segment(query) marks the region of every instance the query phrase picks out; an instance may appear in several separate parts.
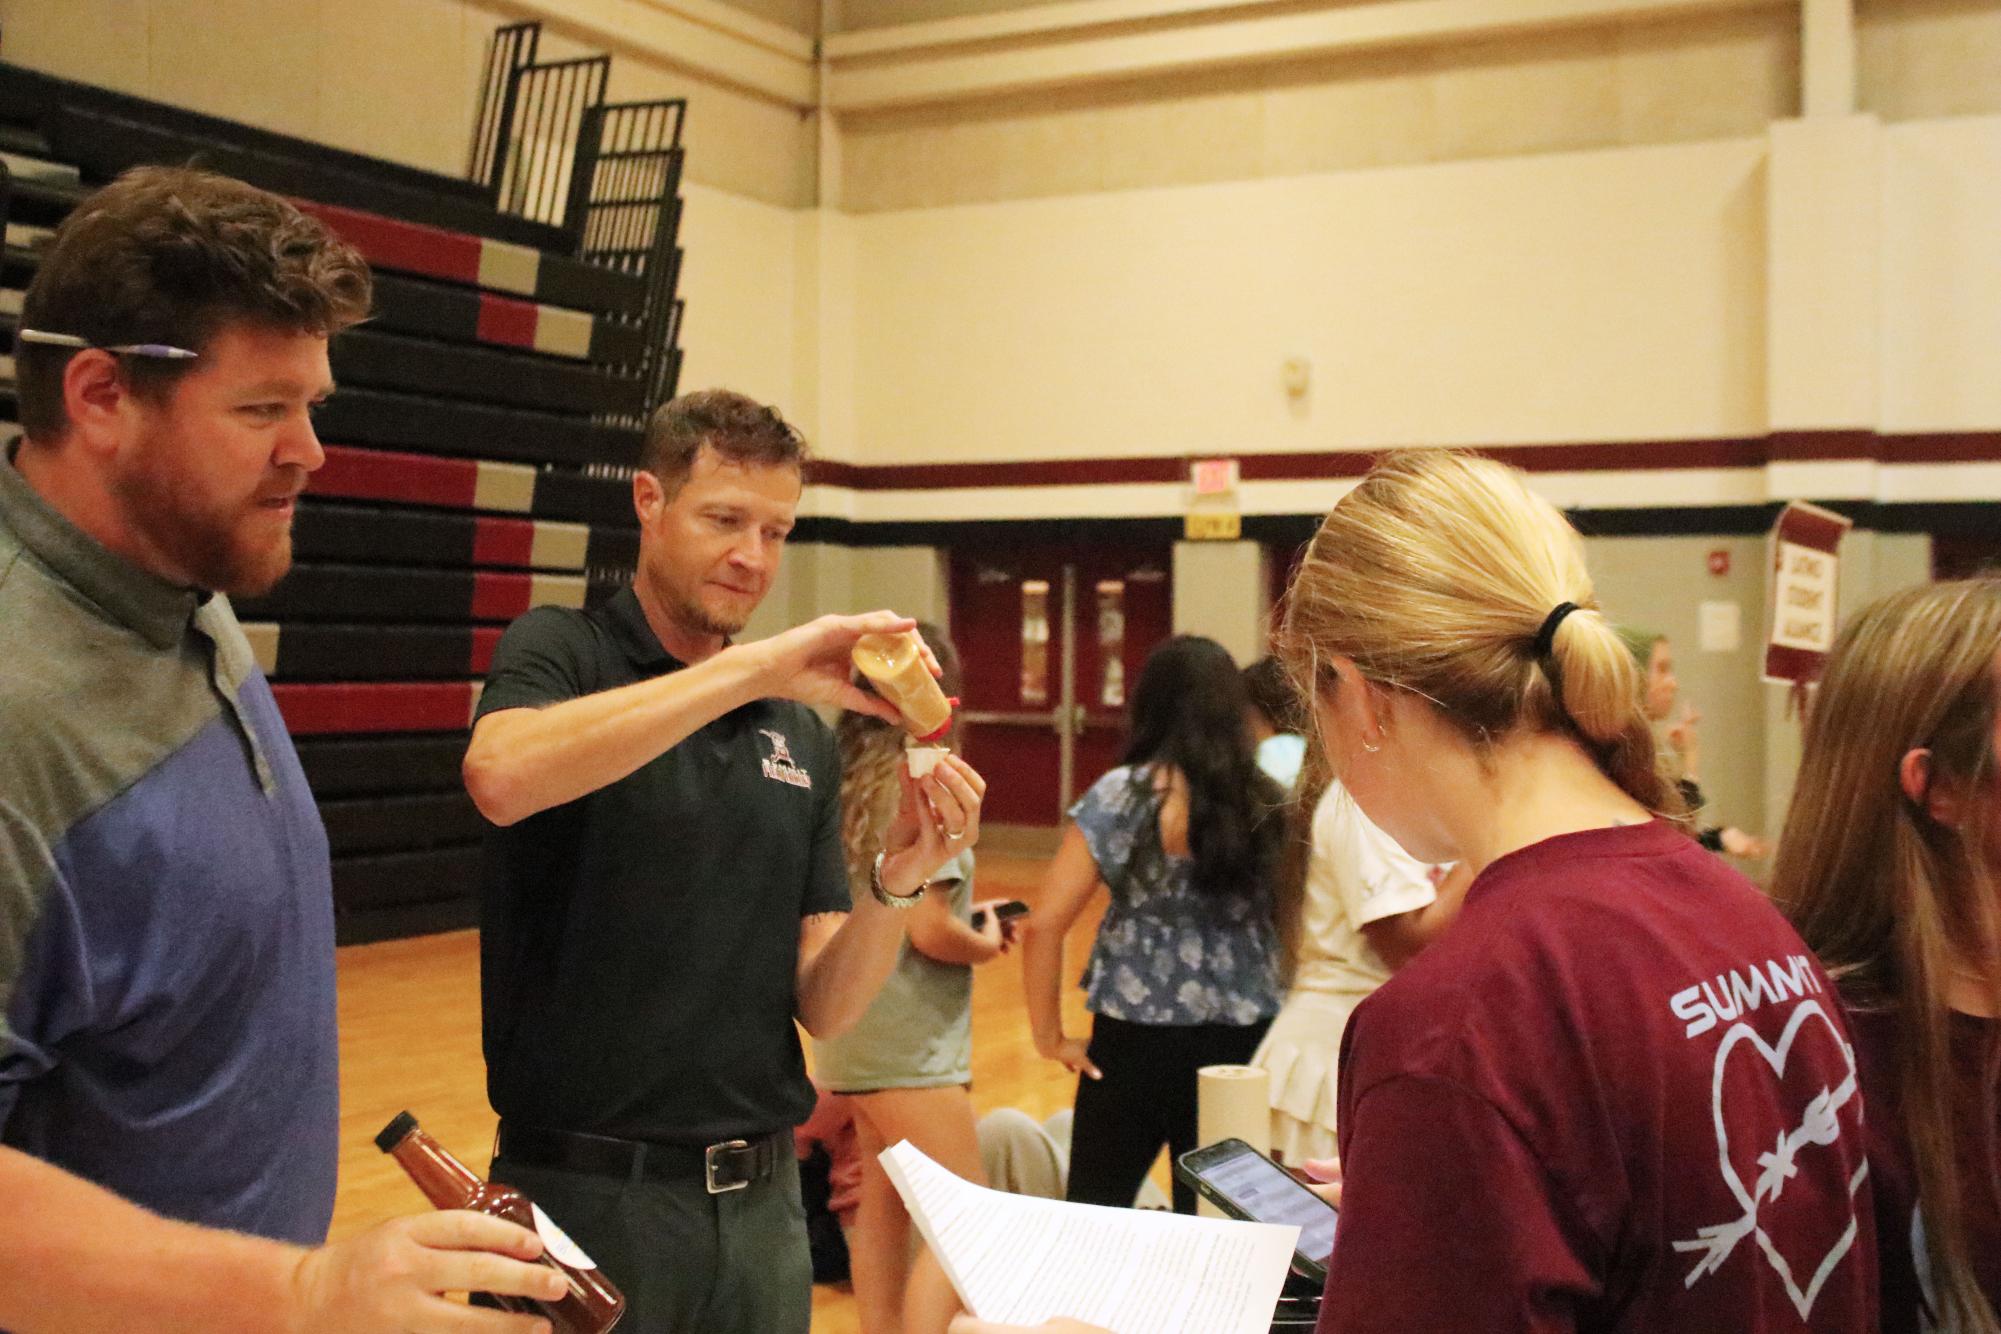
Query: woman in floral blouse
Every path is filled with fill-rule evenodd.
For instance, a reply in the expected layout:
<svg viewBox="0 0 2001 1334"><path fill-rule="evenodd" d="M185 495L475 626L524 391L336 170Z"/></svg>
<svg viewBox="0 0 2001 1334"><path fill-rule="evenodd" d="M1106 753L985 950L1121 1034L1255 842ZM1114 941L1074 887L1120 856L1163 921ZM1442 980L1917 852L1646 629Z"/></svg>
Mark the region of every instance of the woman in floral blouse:
<svg viewBox="0 0 2001 1334"><path fill-rule="evenodd" d="M1196 1070L1205 1065L1247 1063L1281 1002L1274 888L1284 837L1284 795L1257 767L1241 678L1228 652L1210 639L1180 635L1151 654L1132 698L1131 739L1122 764L1105 775L1077 802L1024 934L1023 961L1029 1015L1038 1052L1079 1073L1068 1199L1099 1204L1128 1205L1164 1143L1177 1155L1196 1146ZM1064 935L1100 891L1110 894L1084 980L1094 1024L1089 1041L1063 1032L1060 1001ZM1176 1210L1193 1212L1193 1195L1176 1182Z"/></svg>

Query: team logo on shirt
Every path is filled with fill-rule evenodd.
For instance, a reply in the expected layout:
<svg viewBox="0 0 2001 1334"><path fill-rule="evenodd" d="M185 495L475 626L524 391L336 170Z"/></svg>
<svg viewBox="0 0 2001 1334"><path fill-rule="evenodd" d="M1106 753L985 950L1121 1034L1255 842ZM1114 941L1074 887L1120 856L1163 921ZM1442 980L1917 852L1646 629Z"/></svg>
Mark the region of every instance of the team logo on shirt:
<svg viewBox="0 0 2001 1334"><path fill-rule="evenodd" d="M1778 1275L1802 1320L1808 1319L1822 1287L1857 1241L1858 1225L1852 1200L1867 1176L1867 1162L1861 1159L1846 1183L1849 1203L1847 1226L1833 1239L1810 1237L1813 1219L1802 1219L1799 1226L1777 1227L1772 1216L1790 1184L1802 1175L1801 1158L1815 1148L1834 1145L1846 1131L1852 1139L1860 1132L1861 1109L1854 1052L1817 999L1807 998L1796 1004L1776 1045L1768 1044L1748 1022L1739 1020L1724 1032L1713 1063L1712 1108L1722 1181L1742 1209L1737 1217L1699 1229L1696 1237L1672 1242L1676 1251L1700 1256L1684 1280L1687 1288L1718 1271L1747 1236ZM1826 1052L1830 1040L1845 1062L1846 1077L1832 1089L1814 1080L1801 1087L1802 1104L1797 1125L1781 1131L1771 1145L1733 1143L1731 1135L1731 1095L1766 1098L1774 1085L1786 1091L1789 1064L1797 1046ZM1692 1018L1681 1005L1674 1007L1679 1018ZM1752 1162L1739 1163L1745 1154L1756 1154ZM1690 1035L1709 1027L1691 1025ZM1814 1083L1822 1085L1809 1094L1805 1090ZM1744 1176L1754 1164L1749 1185Z"/></svg>
<svg viewBox="0 0 2001 1334"><path fill-rule="evenodd" d="M811 775L795 762L790 752L788 738L780 732L769 729L759 729L759 733L770 745L771 753L762 760L762 773L768 779L804 789L812 789Z"/></svg>

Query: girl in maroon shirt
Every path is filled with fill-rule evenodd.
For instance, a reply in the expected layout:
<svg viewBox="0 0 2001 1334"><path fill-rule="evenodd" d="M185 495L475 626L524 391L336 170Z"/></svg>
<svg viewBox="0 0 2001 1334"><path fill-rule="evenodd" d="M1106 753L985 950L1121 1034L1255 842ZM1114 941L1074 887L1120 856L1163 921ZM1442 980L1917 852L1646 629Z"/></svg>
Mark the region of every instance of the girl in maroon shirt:
<svg viewBox="0 0 2001 1334"><path fill-rule="evenodd" d="M1775 871L1773 891L1834 975L1852 1016L1867 1107L1882 1275L1882 1328L1892 1334L1929 1328L1964 1334L2001 1333L2001 1006L2001 606L2001 578L1915 587L1878 601L1857 615L1837 640L1808 719L1803 760Z"/></svg>
<svg viewBox="0 0 2001 1334"><path fill-rule="evenodd" d="M1346 1199L1323 1302L1321 1330L1861 1331L1876 1323L1874 1235L1855 1062L1832 987L1796 934L1758 890L1686 837L1679 795L1661 772L1634 659L1596 607L1578 536L1515 470L1470 456L1428 450L1385 460L1327 518L1292 585L1282 651L1315 700L1331 765L1369 816L1422 861L1466 861L1478 870L1458 922L1355 1012L1343 1048L1339 1115Z"/></svg>
<svg viewBox="0 0 2001 1334"><path fill-rule="evenodd" d="M1432 450L1389 457L1329 514L1291 587L1281 653L1313 703L1331 767L1371 819L1423 862L1465 861L1478 872L1456 923L1354 1011L1343 1045L1337 1119L1346 1193L1319 1324L1322 1331L1870 1331L1877 1321L1875 1236L1856 1063L1832 985L1792 928L1755 887L1696 845L1682 828L1680 796L1660 772L1634 660L1596 607L1577 535L1515 470L1467 455ZM992 1328L962 1317L954 1334Z"/></svg>

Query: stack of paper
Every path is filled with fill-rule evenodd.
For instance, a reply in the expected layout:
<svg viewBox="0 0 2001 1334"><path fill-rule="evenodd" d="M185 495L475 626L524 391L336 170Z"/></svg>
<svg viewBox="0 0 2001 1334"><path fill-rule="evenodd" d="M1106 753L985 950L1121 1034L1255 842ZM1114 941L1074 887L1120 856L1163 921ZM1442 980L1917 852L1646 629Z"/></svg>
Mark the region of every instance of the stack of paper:
<svg viewBox="0 0 2001 1334"><path fill-rule="evenodd" d="M1003 1323L1033 1325L1054 1317L1068 1317L1124 1334L1267 1334L1298 1238L1298 1228L1076 1204L1012 1195L971 1185L936 1163L906 1141L887 1149L880 1158L923 1235L973 1316Z"/></svg>

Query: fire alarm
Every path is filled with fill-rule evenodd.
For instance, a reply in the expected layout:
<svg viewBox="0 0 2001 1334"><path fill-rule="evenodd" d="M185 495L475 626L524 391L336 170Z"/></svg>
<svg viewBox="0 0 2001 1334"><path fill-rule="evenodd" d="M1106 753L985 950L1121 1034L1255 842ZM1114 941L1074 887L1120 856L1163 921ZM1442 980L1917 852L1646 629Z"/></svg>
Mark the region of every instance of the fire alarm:
<svg viewBox="0 0 2001 1334"><path fill-rule="evenodd" d="M1721 577L1729 575L1731 565L1731 555L1727 549L1714 549L1709 552L1707 558L1707 569L1712 576Z"/></svg>

